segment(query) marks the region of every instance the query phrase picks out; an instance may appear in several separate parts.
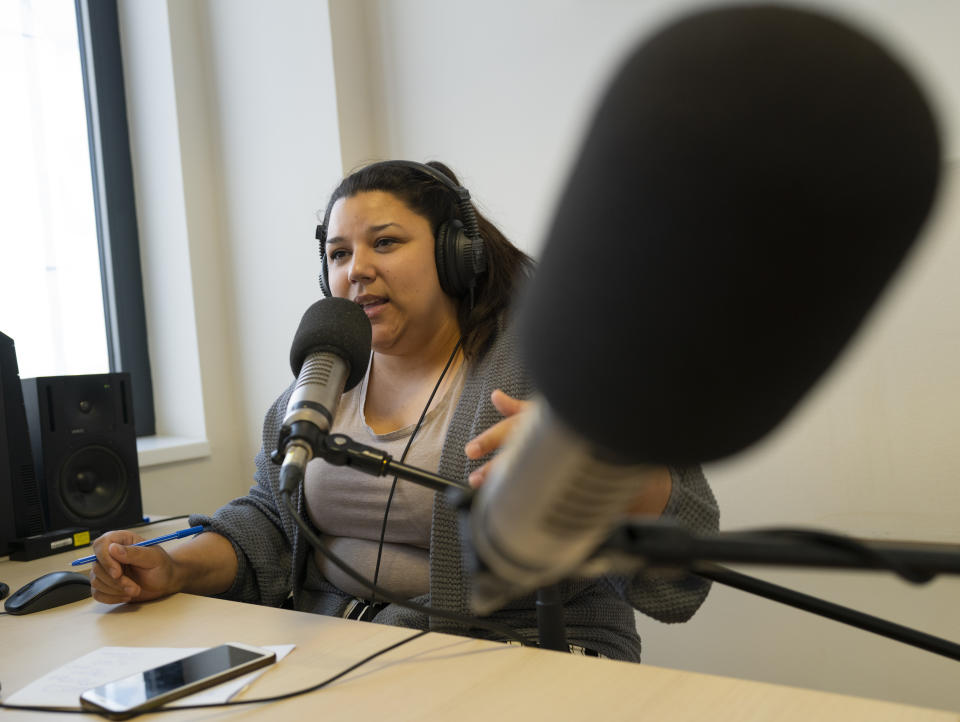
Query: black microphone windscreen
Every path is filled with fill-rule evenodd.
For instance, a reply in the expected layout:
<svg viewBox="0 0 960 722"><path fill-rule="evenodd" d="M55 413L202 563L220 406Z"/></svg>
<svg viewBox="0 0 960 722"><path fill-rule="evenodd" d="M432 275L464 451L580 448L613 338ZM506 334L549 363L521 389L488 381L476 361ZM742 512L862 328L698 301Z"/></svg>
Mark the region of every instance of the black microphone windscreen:
<svg viewBox="0 0 960 722"><path fill-rule="evenodd" d="M636 48L614 78L598 110L560 200L537 270L518 312L523 352L536 385L561 419L598 446L630 460L665 463L708 461L739 452L774 428L824 372L856 330L915 239L931 207L939 175L940 148L934 116L915 80L885 48L848 25L810 12L779 7L759 6L709 10L678 20Z"/></svg>
<svg viewBox="0 0 960 722"><path fill-rule="evenodd" d="M350 371L345 384L345 391L353 388L365 375L370 356L372 335L371 324L360 306L346 299L334 297L321 299L310 306L304 314L295 335L290 352L290 363L294 376L298 376L304 361L309 354L320 351L333 352L348 362Z"/></svg>

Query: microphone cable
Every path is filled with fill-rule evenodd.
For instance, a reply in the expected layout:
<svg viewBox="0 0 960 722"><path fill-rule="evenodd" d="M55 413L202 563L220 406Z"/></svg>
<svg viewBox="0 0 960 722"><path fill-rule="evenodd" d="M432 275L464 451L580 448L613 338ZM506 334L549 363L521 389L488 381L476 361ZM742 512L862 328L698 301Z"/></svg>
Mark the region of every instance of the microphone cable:
<svg viewBox="0 0 960 722"><path fill-rule="evenodd" d="M326 544L310 527L300 515L290 493L281 491L281 496L288 512L314 549L322 554L343 572L357 583L370 589L372 593L389 602L403 608L430 616L449 620L494 632L504 637L514 640L524 646L537 646L514 629L496 622L412 602L377 585L359 573L328 548Z"/></svg>
<svg viewBox="0 0 960 722"><path fill-rule="evenodd" d="M149 710L142 714L150 714L200 709L220 708L244 705L261 704L280 701L306 694L319 690L329 685L365 664L382 655L428 634L428 630L423 630L416 633L373 653L326 679L309 687L268 697L212 703L175 706L164 706ZM57 709L39 706L22 706L10 705L0 702L0 709L6 709L18 711L32 711L49 713L94 715L90 710L80 709Z"/></svg>
<svg viewBox="0 0 960 722"><path fill-rule="evenodd" d="M872 547L858 539L845 534L817 529L790 527L773 527L747 530L743 533L791 540L811 542L819 546L847 551L855 554L868 566L889 570L904 581L914 584L923 584L932 580L937 575L926 569L918 569L900 561L894 556Z"/></svg>
<svg viewBox="0 0 960 722"><path fill-rule="evenodd" d="M174 516L166 517L159 519L152 519L146 520L130 525L124 528L130 529L134 529L157 524L182 519L188 519L192 514L182 514Z"/></svg>
<svg viewBox="0 0 960 722"><path fill-rule="evenodd" d="M290 493L280 492L288 511L301 531L315 550L322 554L344 573L360 585L369 589L372 594L372 601L378 598L406 609L488 630L526 646L537 646L518 632L507 626L495 622L411 602L386 590L377 583L388 516L399 477L395 475L387 503L382 524L374 580L369 580L335 554L304 520L300 515ZM413 440L420 428L430 406L463 341L459 339L437 381L401 456L401 462L405 459Z"/></svg>

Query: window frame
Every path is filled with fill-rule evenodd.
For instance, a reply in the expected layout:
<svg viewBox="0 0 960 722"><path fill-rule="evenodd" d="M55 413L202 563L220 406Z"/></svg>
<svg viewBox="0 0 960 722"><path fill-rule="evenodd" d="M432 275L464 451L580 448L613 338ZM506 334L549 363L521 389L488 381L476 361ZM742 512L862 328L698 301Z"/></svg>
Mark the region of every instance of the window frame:
<svg viewBox="0 0 960 722"><path fill-rule="evenodd" d="M124 371L130 373L137 437L155 435L155 412L148 344L134 187L122 66L117 5L116 0L75 0L75 4L86 110L89 146L109 363L111 372Z"/></svg>

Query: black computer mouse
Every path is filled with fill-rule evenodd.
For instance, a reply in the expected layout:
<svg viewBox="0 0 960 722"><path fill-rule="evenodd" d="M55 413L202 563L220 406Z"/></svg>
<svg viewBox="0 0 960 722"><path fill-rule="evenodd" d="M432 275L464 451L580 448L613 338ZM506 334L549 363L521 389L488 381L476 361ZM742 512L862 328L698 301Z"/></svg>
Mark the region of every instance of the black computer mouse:
<svg viewBox="0 0 960 722"><path fill-rule="evenodd" d="M4 604L5 610L12 615L23 615L56 607L90 597L91 592L89 576L77 572L59 571L46 574L28 583L12 594Z"/></svg>

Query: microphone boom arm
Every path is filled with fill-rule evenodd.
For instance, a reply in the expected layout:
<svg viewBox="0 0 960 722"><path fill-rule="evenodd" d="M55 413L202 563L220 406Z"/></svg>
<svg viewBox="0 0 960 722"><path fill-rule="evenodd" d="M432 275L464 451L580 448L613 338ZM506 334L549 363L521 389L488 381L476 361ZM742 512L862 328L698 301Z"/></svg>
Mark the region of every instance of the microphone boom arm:
<svg viewBox="0 0 960 722"><path fill-rule="evenodd" d="M791 528L705 534L698 534L667 520L651 521L633 521L619 527L598 550L598 555L586 562L588 568L598 565L608 567L604 573L623 567L637 570L638 560L646 566L690 568L699 562L716 562L807 567L887 570L915 583L927 582L939 573L960 574L960 545L864 540L824 531Z"/></svg>
<svg viewBox="0 0 960 722"><path fill-rule="evenodd" d="M451 489L467 491L471 488L466 483L452 480L432 472L394 460L392 456L382 451L355 441L345 434L336 433L326 435L317 449L317 456L334 465L353 467L375 476L383 476L394 475L402 479L416 483L441 492Z"/></svg>
<svg viewBox="0 0 960 722"><path fill-rule="evenodd" d="M892 571L911 583L926 583L939 573L960 574L960 546L946 544L867 541L828 532L802 529L773 529L751 532L724 532L711 535L697 534L661 519L654 521L635 521L622 525L584 566L588 574L622 573L636 570L638 566L654 568L682 568L704 578L943 656L960 661L960 644L743 574L720 566L716 561L779 566L861 569Z"/></svg>

